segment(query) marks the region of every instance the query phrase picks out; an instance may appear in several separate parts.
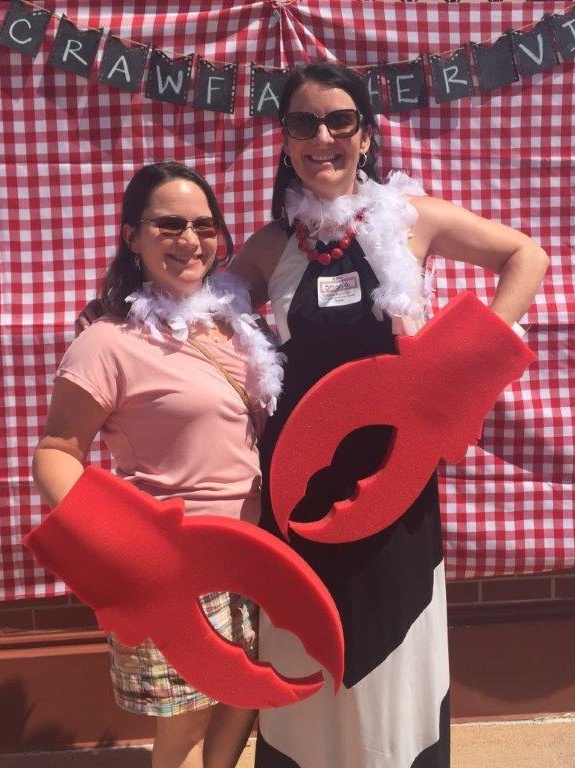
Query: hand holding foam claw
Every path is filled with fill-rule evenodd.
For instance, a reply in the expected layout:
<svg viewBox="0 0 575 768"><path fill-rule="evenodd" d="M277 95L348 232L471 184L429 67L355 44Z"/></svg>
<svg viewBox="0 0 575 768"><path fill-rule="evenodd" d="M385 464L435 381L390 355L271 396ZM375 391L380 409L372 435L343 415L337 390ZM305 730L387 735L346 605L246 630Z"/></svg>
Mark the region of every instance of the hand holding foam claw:
<svg viewBox="0 0 575 768"><path fill-rule="evenodd" d="M272 459L270 484L273 511L281 531L287 539L288 525L301 536L320 542L333 543L358 540L381 531L397 520L415 500L426 484L441 457L454 463L464 458L468 446L478 440L484 419L504 387L517 378L536 357L504 322L470 293L462 293L451 301L414 337L399 336L398 355L381 355L348 363L329 373L310 389L291 414L280 435ZM323 519L309 523L289 523L290 515L305 493L309 478L316 472L329 465L336 449L344 437L355 429L372 424L392 425L396 431L387 455L376 473L359 481L352 497L335 504Z"/></svg>
<svg viewBox="0 0 575 768"><path fill-rule="evenodd" d="M214 591L229 591L243 594L262 606L276 625L297 634L311 656L331 674L337 690L343 677L343 634L337 609L321 580L299 556L279 540L251 524L216 516L183 517L184 503L180 498L163 503L103 470L89 467L64 499L24 541L42 565L57 574L85 602L94 609L102 629L115 632L122 643L135 646L150 637L175 669L190 683L213 698L233 705L254 708L284 706L314 694L324 683L321 671L301 680L282 677L268 664L252 662L240 647L223 639L211 626L196 597Z"/></svg>

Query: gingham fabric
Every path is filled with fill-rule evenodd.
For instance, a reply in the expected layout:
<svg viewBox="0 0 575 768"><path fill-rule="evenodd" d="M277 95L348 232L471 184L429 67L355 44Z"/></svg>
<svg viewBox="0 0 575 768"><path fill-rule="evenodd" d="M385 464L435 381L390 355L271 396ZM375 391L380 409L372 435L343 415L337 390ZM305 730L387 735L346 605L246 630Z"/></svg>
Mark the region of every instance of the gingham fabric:
<svg viewBox="0 0 575 768"><path fill-rule="evenodd" d="M571 2L390 2L379 0L298 0L294 2L149 2L121 7L117 2L63 1L41 5L55 11L36 59L0 47L0 197L2 397L4 436L0 444L1 548L0 596L6 599L53 596L66 589L38 567L20 545L21 538L46 512L31 484L30 460L45 419L55 365L72 338L74 316L94 294L98 279L115 249L121 193L134 170L146 162L172 158L195 165L215 187L237 245L269 218L272 183L281 139L272 118L249 117L250 63L279 68L321 58L359 66L412 60L422 53L448 53L468 42L495 42L507 29L529 29L547 13L566 13ZM521 380L507 389L487 419L483 439L459 466L441 465L441 489L448 576L460 578L561 569L575 565L573 489L573 388L568 380L574 357L569 322L574 315L573 274L573 117L574 69L572 60L504 88L437 106L431 94L429 108L380 116L383 168L402 168L422 179L427 191L527 231L547 249L553 262L543 289L525 320L529 328L526 339L539 358ZM194 109L193 98L183 107L146 99L143 88L133 95L97 83L102 44L89 81L57 69L46 63L61 14L65 14L81 28L101 27L117 36L156 46L170 56L193 52L212 63L238 63L237 93L233 115ZM494 280L479 269L436 260L438 306L462 289L472 289L485 301L493 294ZM109 459L98 442L91 458L110 466ZM0 19L9 3L1 1Z"/></svg>

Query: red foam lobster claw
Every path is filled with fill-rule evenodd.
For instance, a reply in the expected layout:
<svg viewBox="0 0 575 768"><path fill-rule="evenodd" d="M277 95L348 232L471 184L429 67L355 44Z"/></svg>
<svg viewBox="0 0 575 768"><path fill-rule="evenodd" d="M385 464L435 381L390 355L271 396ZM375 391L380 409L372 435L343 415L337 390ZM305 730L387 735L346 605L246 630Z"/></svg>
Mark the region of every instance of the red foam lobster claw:
<svg viewBox="0 0 575 768"><path fill-rule="evenodd" d="M337 691L343 677L343 634L338 612L327 589L312 569L284 543L250 523L213 516L184 517L184 502L180 499L161 502L100 468L89 467L62 501L24 541L42 565L62 578L78 597L93 608L103 630L116 633L121 643L134 646L150 637L175 669L190 683L213 698L232 705L254 708L283 706L304 699L318 690L324 682L321 671L301 680L282 677L270 664L252 662L240 647L222 638L208 621L197 598L210 592L227 591L243 594L262 606L276 625L297 634L309 653L331 674Z"/></svg>
<svg viewBox="0 0 575 768"><path fill-rule="evenodd" d="M270 481L273 512L283 535L287 538L289 526L301 536L320 542L335 543L357 540L379 532L397 520L418 497L441 457L454 463L464 458L468 446L478 440L484 418L505 386L518 377L535 358L534 354L504 322L469 292L458 295L439 311L429 323L413 337L401 336L398 341L398 355L382 355L350 362L330 372L309 390L290 415L280 435L272 457ZM312 475L329 464L338 445L347 434L361 427L376 424L396 427L387 455L376 472L358 482L351 498L335 503L324 518L310 523L289 522L290 515L305 494L308 481Z"/></svg>

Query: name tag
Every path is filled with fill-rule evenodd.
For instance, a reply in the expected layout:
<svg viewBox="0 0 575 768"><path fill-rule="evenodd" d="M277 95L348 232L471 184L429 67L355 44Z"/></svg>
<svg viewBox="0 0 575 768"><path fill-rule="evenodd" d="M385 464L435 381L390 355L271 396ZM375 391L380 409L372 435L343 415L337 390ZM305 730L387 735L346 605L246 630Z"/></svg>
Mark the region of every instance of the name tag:
<svg viewBox="0 0 575 768"><path fill-rule="evenodd" d="M318 304L320 308L340 306L353 304L361 301L361 287L358 272L352 272L343 275L333 276L319 277L317 282Z"/></svg>

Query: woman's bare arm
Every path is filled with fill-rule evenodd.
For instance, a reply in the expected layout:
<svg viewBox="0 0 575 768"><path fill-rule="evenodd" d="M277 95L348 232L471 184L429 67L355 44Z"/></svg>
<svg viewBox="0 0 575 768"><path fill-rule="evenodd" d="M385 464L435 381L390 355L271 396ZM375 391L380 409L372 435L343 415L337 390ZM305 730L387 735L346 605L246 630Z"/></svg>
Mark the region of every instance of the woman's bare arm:
<svg viewBox="0 0 575 768"><path fill-rule="evenodd" d="M495 296L491 306L492 310L510 324L520 319L530 306L541 283L549 263L546 252L527 235L501 223L483 218L465 209L441 199L429 197L417 197L410 200L419 212L419 218L413 228L414 237L410 241L410 247L416 256L423 261L428 252L433 252L443 257L476 265L499 275Z"/></svg>
<svg viewBox="0 0 575 768"><path fill-rule="evenodd" d="M286 233L282 227L275 223L271 223L258 230L249 238L232 263L231 270L240 276L249 284L253 307L257 309L268 301L268 286L269 280L285 247L288 238Z"/></svg>
<svg viewBox="0 0 575 768"><path fill-rule="evenodd" d="M44 501L54 507L68 492L84 471L84 464L92 442L108 415L87 392L66 379L58 378L55 383L46 427L35 451L33 461L33 477Z"/></svg>

